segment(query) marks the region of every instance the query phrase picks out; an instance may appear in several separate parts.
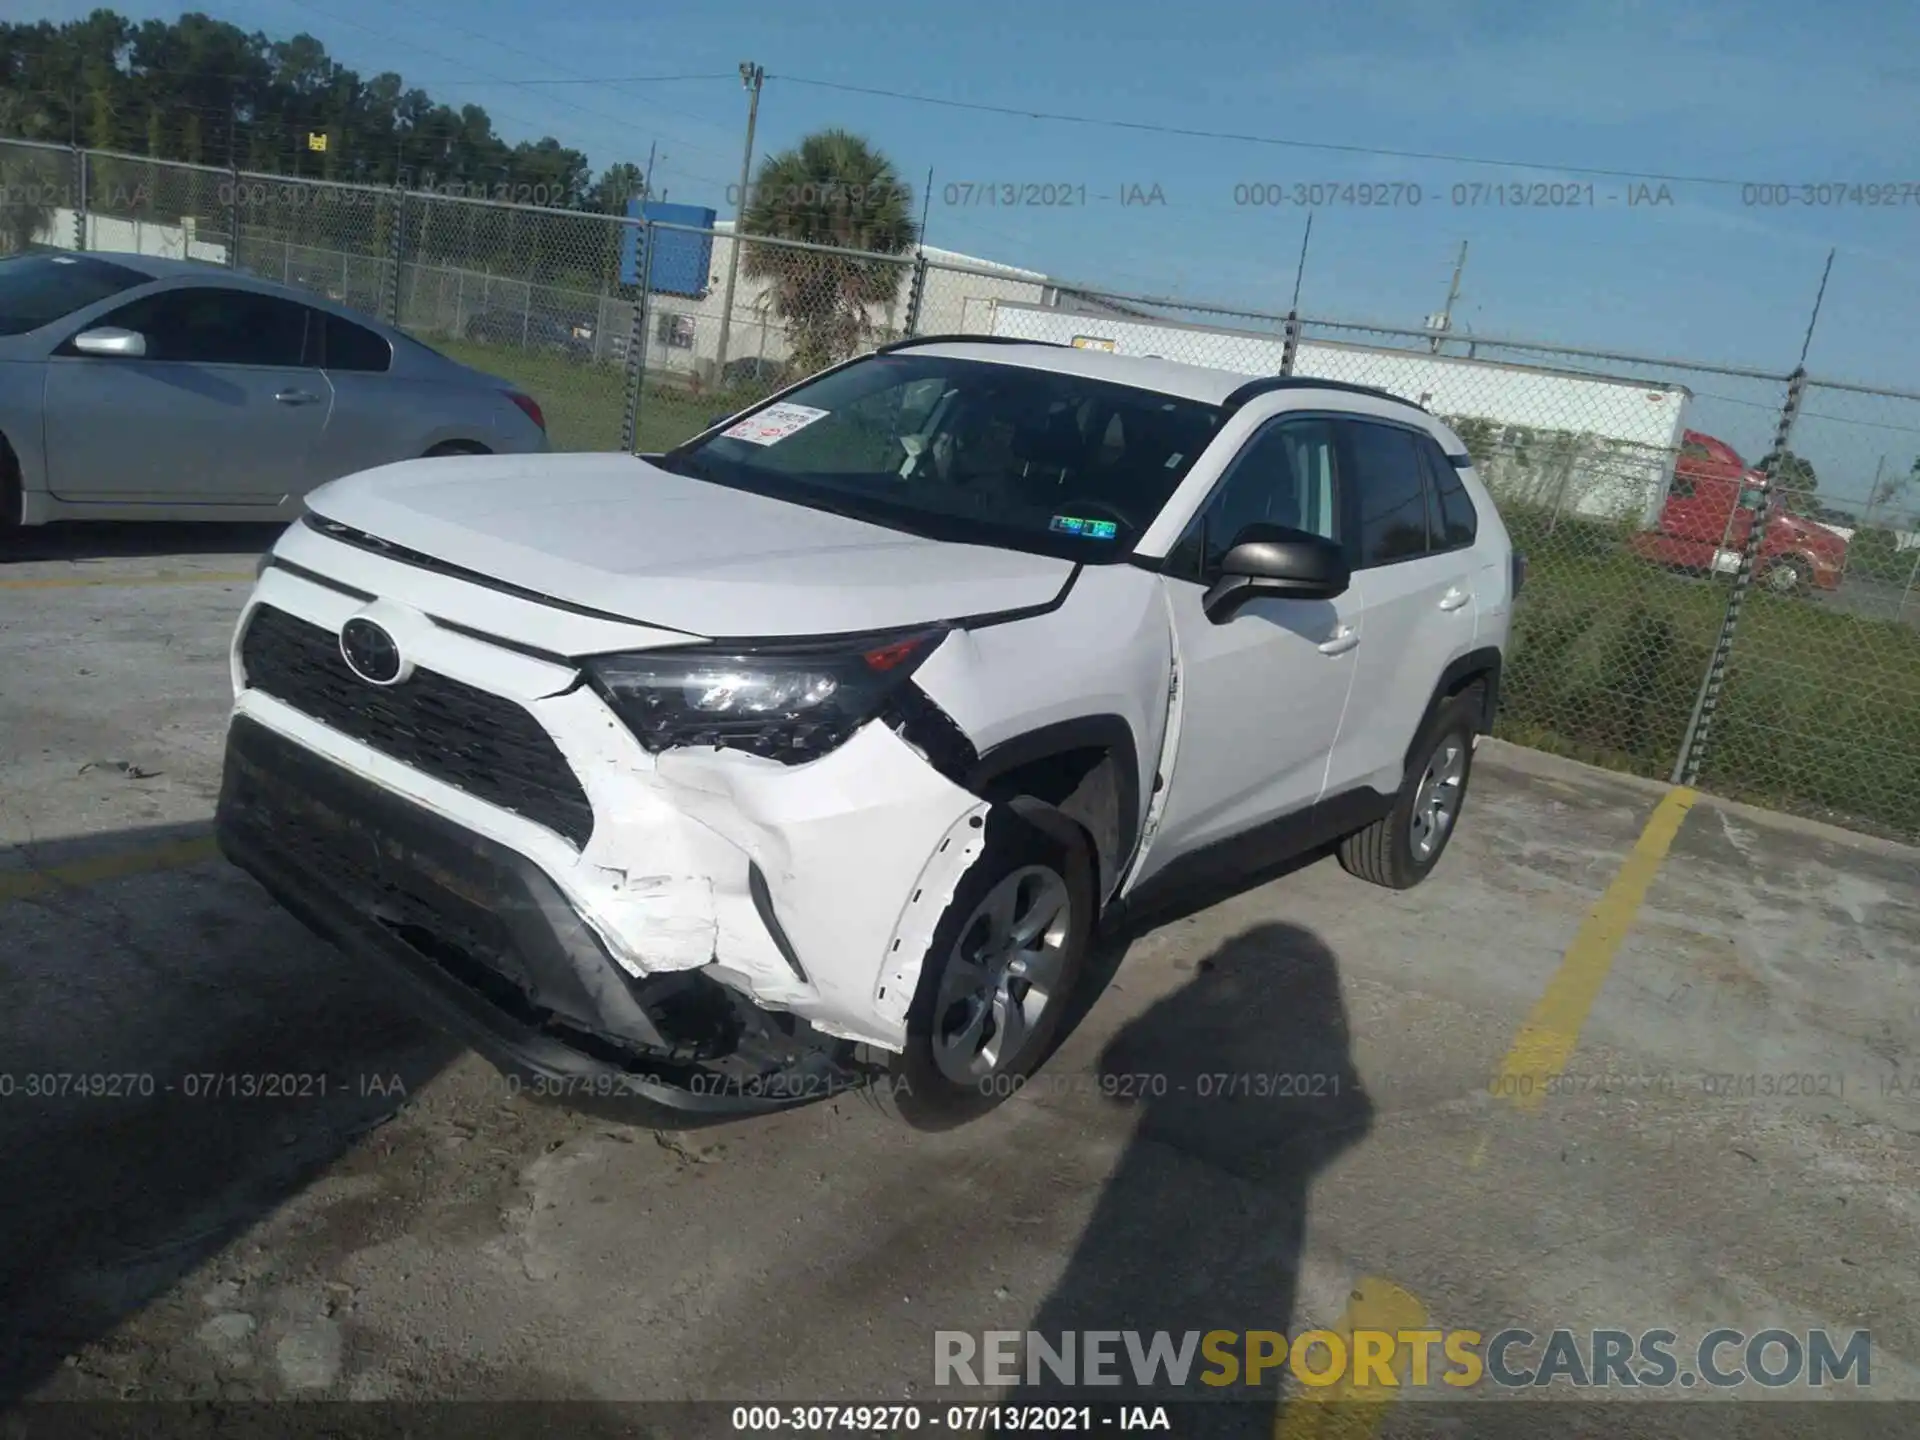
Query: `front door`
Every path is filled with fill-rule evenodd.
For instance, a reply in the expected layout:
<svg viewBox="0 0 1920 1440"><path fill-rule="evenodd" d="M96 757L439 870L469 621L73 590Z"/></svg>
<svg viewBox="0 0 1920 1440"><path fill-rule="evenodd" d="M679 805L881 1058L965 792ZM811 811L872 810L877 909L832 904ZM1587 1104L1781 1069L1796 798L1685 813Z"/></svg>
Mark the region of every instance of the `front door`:
<svg viewBox="0 0 1920 1440"><path fill-rule="evenodd" d="M65 343L48 359L44 428L51 489L60 498L80 501L273 506L304 489L310 457L326 427L333 393L321 369L306 364L308 307L278 297L219 286L190 286L151 294L98 318L88 328L112 326L142 333L148 349L142 358L84 355Z"/></svg>
<svg viewBox="0 0 1920 1440"><path fill-rule="evenodd" d="M1235 536L1249 523L1278 524L1340 539L1340 479L1332 421L1282 417L1255 431L1162 569L1171 612L1179 679L1178 731L1165 806L1133 883L1143 881L1183 855L1311 806L1321 795L1360 647L1360 596L1353 590L1331 601L1257 598L1220 624L1206 616L1201 602Z"/></svg>

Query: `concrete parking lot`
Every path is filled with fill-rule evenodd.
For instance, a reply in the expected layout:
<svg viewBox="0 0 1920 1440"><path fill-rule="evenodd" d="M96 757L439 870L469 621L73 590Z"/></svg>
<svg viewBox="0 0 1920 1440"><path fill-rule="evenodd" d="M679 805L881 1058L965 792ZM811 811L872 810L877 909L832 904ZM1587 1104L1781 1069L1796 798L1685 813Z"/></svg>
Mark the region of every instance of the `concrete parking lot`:
<svg viewBox="0 0 1920 1440"><path fill-rule="evenodd" d="M37 535L0 554L0 1198L0 1396L18 1399L984 1401L994 1392L935 1387L935 1332L1524 1328L1675 1330L1680 1354L1711 1329L1871 1332L1870 1398L1920 1402L1920 853L1487 741L1479 752L1462 830L1431 882L1403 895L1365 887L1324 859L1141 927L1109 950L1110 980L1036 1083L978 1124L937 1136L899 1128L862 1096L725 1125L674 1130L634 1111L573 1112L537 1102L393 1006L378 974L320 944L213 853L207 826L218 785L231 626L269 533L156 527ZM1662 1391L1722 1411L1808 1390ZM1460 1395L1438 1385L1395 1402L1383 1434ZM1259 1412L1235 1411L1236 1433L1272 1433L1277 1370ZM1849 1423L1912 1421L1904 1406L1848 1407ZM273 1099L244 1092L264 1075L285 1077Z"/></svg>

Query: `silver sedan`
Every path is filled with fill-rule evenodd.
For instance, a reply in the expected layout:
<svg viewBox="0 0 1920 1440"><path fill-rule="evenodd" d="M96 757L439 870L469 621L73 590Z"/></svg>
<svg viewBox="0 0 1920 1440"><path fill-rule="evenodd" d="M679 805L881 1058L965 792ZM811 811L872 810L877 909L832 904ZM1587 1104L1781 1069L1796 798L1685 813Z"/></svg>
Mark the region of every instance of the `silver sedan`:
<svg viewBox="0 0 1920 1440"><path fill-rule="evenodd" d="M436 455L540 452L550 449L538 404L507 381L456 363L393 328L308 293L205 263L120 254L45 252L0 258L0 529L69 519L259 521L296 518L305 493L331 479L385 463Z"/></svg>

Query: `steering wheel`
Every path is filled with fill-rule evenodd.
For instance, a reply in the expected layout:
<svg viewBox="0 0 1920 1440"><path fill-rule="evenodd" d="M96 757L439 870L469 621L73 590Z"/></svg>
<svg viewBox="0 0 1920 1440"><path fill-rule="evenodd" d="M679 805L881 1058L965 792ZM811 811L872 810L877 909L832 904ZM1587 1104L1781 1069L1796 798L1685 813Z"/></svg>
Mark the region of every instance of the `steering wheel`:
<svg viewBox="0 0 1920 1440"><path fill-rule="evenodd" d="M1095 514L1114 520L1127 529L1141 529L1130 516L1106 501L1088 497L1059 502L1056 513L1077 518Z"/></svg>

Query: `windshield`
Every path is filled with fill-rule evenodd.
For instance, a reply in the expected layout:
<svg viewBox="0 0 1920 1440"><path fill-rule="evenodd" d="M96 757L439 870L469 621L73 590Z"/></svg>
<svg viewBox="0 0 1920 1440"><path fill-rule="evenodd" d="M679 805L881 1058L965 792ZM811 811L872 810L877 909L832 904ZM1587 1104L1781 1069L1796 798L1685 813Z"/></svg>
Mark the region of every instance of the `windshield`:
<svg viewBox="0 0 1920 1440"><path fill-rule="evenodd" d="M54 254L29 254L0 259L0 334L15 335L28 333L107 297L149 282L152 277L126 267L92 257Z"/></svg>
<svg viewBox="0 0 1920 1440"><path fill-rule="evenodd" d="M704 441L693 442L661 459L670 470L938 539L997 545L1098 564L1122 560L1173 493L1213 433L1219 410L1207 404L1088 378L1021 366L903 353L876 356L821 377Z"/></svg>

